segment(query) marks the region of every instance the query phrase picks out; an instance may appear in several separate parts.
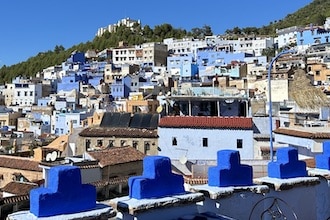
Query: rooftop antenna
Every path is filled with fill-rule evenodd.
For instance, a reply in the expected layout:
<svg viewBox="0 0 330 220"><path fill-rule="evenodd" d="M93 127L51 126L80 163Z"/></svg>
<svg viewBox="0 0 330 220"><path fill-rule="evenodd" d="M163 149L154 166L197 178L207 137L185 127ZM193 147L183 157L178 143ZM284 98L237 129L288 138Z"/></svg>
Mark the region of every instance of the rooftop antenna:
<svg viewBox="0 0 330 220"><path fill-rule="evenodd" d="M179 162L184 165L187 163L188 159L187 157L188 149L180 148L175 148L178 150L182 150L187 152L179 158Z"/></svg>
<svg viewBox="0 0 330 220"><path fill-rule="evenodd" d="M49 153L46 155L46 161L51 161L51 155L53 154Z"/></svg>
<svg viewBox="0 0 330 220"><path fill-rule="evenodd" d="M180 157L179 160L181 164L185 165L186 164L188 160L186 156L184 155Z"/></svg>
<svg viewBox="0 0 330 220"><path fill-rule="evenodd" d="M159 113L160 114L163 110L163 108L160 104L160 106L158 106L156 110L158 114Z"/></svg>

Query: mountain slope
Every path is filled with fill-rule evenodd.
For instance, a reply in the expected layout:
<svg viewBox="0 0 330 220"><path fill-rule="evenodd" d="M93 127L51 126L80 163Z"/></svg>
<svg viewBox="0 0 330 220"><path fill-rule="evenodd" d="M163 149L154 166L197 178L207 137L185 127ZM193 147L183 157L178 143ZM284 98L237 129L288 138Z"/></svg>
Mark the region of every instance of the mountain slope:
<svg viewBox="0 0 330 220"><path fill-rule="evenodd" d="M324 23L325 18L330 17L330 0L314 0L313 2L306 6L296 11L295 13L289 14L283 19L277 22L272 23L268 26L271 26L273 30L274 29L280 29L293 26L305 26L311 24L311 23L315 25L323 25Z"/></svg>

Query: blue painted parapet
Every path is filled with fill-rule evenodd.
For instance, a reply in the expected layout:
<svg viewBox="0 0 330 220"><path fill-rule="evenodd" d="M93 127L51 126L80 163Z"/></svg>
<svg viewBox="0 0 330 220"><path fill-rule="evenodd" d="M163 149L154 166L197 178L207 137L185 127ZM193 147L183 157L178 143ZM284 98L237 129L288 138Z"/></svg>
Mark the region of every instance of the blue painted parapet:
<svg viewBox="0 0 330 220"><path fill-rule="evenodd" d="M248 186L253 184L252 178L253 174L252 166L240 164L240 156L239 151L231 150L221 150L217 152L217 166L209 167L208 174L208 185L211 186L223 187L230 186Z"/></svg>
<svg viewBox="0 0 330 220"><path fill-rule="evenodd" d="M67 166L64 165L52 167L49 171L48 180L49 185L48 188L42 188L32 189L30 192L30 212L38 217L57 216L55 215L78 213L80 212L94 209L96 206L96 189L94 186L87 184L81 184L81 177L80 168L75 166Z"/></svg>
<svg viewBox="0 0 330 220"><path fill-rule="evenodd" d="M292 147L284 147L278 149L276 155L277 153L277 161L271 162L269 162L268 167L268 176L270 177L283 179L299 177L306 177L307 175L306 164L304 161L299 161L298 158L298 152L296 148Z"/></svg>
<svg viewBox="0 0 330 220"><path fill-rule="evenodd" d="M171 161L168 157L160 156L145 156L143 163L143 176L129 177L129 197L132 198L138 199L157 198L179 194L185 193L184 187L184 183L183 176L172 173L171 165Z"/></svg>
<svg viewBox="0 0 330 220"><path fill-rule="evenodd" d="M316 164L316 168L330 170L330 141L327 141L323 142L323 153L319 155L316 155L315 158Z"/></svg>

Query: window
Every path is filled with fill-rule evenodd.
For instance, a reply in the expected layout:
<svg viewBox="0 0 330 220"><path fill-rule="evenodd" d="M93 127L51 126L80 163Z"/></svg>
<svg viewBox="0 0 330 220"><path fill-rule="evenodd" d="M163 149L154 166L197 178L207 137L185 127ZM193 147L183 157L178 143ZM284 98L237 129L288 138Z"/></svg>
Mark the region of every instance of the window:
<svg viewBox="0 0 330 220"><path fill-rule="evenodd" d="M241 148L239 149L243 148L243 140L241 139L237 139L237 148Z"/></svg>
<svg viewBox="0 0 330 220"><path fill-rule="evenodd" d="M113 147L114 145L114 140L109 140L108 148L109 147Z"/></svg>
<svg viewBox="0 0 330 220"><path fill-rule="evenodd" d="M148 154L147 153L150 149L150 143L149 142L145 142L144 145L144 154Z"/></svg>
<svg viewBox="0 0 330 220"><path fill-rule="evenodd" d="M99 147L103 146L103 141L101 140L97 140L97 146Z"/></svg>
<svg viewBox="0 0 330 220"><path fill-rule="evenodd" d="M138 147L138 141L133 141L132 144L133 148L137 149Z"/></svg>
<svg viewBox="0 0 330 220"><path fill-rule="evenodd" d="M87 152L90 147L91 142L90 139L86 139L85 144L85 149Z"/></svg>
<svg viewBox="0 0 330 220"><path fill-rule="evenodd" d="M202 141L203 147L208 147L208 138L203 138Z"/></svg>
<svg viewBox="0 0 330 220"><path fill-rule="evenodd" d="M203 66L207 66L208 62L208 59L202 59L202 64Z"/></svg>
<svg viewBox="0 0 330 220"><path fill-rule="evenodd" d="M172 140L172 146L177 146L177 141L176 137L173 137Z"/></svg>
<svg viewBox="0 0 330 220"><path fill-rule="evenodd" d="M320 75L320 71L316 70L318 71L315 71L315 73L318 77Z"/></svg>
<svg viewBox="0 0 330 220"><path fill-rule="evenodd" d="M126 141L125 140L121 140L120 145L122 147L126 145Z"/></svg>

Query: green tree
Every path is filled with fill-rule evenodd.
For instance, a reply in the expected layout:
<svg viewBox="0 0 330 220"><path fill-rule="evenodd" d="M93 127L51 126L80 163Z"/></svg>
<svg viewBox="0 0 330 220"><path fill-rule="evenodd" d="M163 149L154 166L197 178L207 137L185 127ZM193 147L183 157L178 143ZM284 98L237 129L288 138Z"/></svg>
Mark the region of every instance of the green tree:
<svg viewBox="0 0 330 220"><path fill-rule="evenodd" d="M61 45L56 45L54 49L54 51L57 55L58 54L61 52L65 51L65 48Z"/></svg>
<svg viewBox="0 0 330 220"><path fill-rule="evenodd" d="M316 25L322 25L324 24L326 20L326 16L325 16L322 14L315 14L317 15L313 18L313 22L311 23L314 23Z"/></svg>
<svg viewBox="0 0 330 220"><path fill-rule="evenodd" d="M213 34L211 27L212 26L207 25L204 25L202 29L202 30L204 37L207 36L212 36Z"/></svg>

